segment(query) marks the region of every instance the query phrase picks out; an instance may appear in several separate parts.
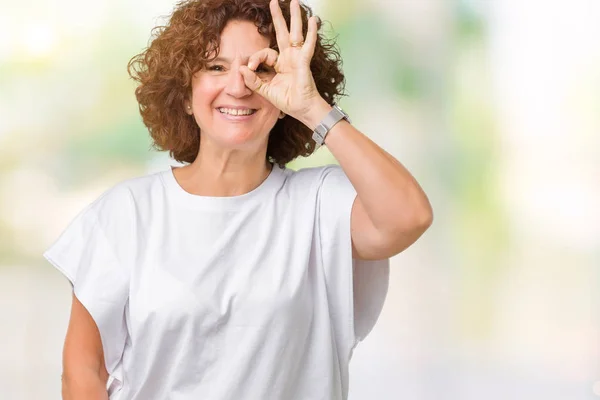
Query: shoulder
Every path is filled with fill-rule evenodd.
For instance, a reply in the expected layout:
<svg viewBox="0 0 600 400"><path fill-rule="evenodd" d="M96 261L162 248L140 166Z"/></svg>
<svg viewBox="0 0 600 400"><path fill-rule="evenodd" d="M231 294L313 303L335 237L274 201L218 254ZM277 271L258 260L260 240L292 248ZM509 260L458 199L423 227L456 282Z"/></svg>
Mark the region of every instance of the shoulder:
<svg viewBox="0 0 600 400"><path fill-rule="evenodd" d="M136 248L139 237L140 221L139 217L140 213L148 215L146 204L153 204L152 197L161 192L157 189L160 185L160 172L145 175L126 179L114 184L103 192L90 204L86 208L84 222L90 225L90 229L98 231L121 263L126 266L132 265L134 261Z"/></svg>
<svg viewBox="0 0 600 400"><path fill-rule="evenodd" d="M135 213L136 204L149 197L160 183L160 174L165 172L162 171L126 179L118 182L106 189L87 207L98 219L103 225L112 221L119 221L124 222L130 220Z"/></svg>
<svg viewBox="0 0 600 400"><path fill-rule="evenodd" d="M311 186L320 187L329 176L339 176L340 174L345 176L340 166L335 164L323 165L325 166L309 167L303 168L295 171L290 169L285 169L288 171L288 182L292 185L304 187Z"/></svg>

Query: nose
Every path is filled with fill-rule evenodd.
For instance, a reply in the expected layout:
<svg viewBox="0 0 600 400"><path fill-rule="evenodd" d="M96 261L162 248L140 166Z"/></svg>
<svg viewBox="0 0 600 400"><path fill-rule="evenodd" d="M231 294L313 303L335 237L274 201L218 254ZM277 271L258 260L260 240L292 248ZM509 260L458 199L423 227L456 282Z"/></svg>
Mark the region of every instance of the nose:
<svg viewBox="0 0 600 400"><path fill-rule="evenodd" d="M248 88L245 84L243 77L239 69L239 66L232 66L229 72L225 89L225 92L233 97L240 98L248 96L252 94L252 90Z"/></svg>

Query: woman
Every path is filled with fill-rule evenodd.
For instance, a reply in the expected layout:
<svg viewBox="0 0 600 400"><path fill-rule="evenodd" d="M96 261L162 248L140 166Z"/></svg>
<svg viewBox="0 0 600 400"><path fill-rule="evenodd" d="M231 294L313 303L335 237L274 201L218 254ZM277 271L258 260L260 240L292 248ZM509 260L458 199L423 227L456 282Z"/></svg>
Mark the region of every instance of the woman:
<svg viewBox="0 0 600 400"><path fill-rule="evenodd" d="M407 170L396 160L357 130L339 108L332 106L334 97L339 95L343 81L336 49L318 34L319 22L307 7L296 2L256 0L191 0L178 4L167 26L160 28L148 49L130 61L130 73L139 83L136 93L142 116L157 146L186 165L118 183L81 211L44 256L68 277L73 286L73 305L63 353L63 397L70 399L347 399L348 365L355 345L366 336L377 319L387 291L388 259L413 243L432 223L432 211L426 196ZM298 156L311 154L319 143L327 146L340 165L290 171L284 165Z"/></svg>

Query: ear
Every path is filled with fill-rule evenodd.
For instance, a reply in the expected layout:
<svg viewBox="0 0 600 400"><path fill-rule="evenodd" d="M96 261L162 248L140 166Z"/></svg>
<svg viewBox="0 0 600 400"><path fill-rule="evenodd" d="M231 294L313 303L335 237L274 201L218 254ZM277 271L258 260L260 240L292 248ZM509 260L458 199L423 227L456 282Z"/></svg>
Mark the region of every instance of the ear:
<svg viewBox="0 0 600 400"><path fill-rule="evenodd" d="M191 101L189 99L185 99L187 100L184 100L184 110L188 115L192 115L193 113L192 105Z"/></svg>
<svg viewBox="0 0 600 400"><path fill-rule="evenodd" d="M278 117L279 119L283 119L286 115L283 111L281 111Z"/></svg>

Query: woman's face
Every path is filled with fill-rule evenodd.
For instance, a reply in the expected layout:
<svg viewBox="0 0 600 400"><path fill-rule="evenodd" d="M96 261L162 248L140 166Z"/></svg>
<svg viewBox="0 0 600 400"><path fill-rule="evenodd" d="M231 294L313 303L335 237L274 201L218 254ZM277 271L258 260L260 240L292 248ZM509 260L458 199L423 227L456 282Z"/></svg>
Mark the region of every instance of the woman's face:
<svg viewBox="0 0 600 400"><path fill-rule="evenodd" d="M230 148L258 148L267 145L268 135L278 118L280 110L267 100L247 87L239 70L241 65L247 65L248 59L254 53L269 46L269 39L259 34L255 25L251 22L233 20L226 25L221 35L219 53L217 58L207 64L205 68L197 72L192 79L192 93L191 104L194 117L201 130L201 141L209 140L221 147ZM258 67L256 71L259 77L264 80L270 80L276 73L270 68L264 65Z"/></svg>

